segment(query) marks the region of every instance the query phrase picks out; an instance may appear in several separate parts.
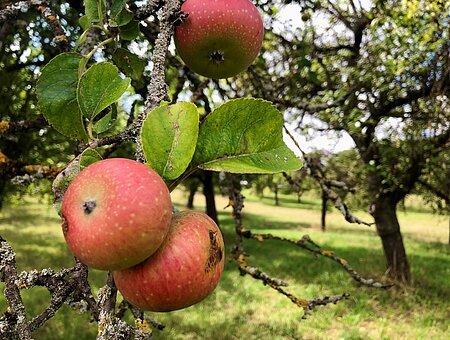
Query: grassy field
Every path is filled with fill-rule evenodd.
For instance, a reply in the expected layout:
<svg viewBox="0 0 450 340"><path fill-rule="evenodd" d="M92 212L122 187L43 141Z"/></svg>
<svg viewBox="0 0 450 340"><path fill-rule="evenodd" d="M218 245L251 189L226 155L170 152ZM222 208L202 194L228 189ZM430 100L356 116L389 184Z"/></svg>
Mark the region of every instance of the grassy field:
<svg viewBox="0 0 450 340"><path fill-rule="evenodd" d="M450 323L450 250L445 243L448 238L448 217L440 217L414 209L413 212L400 212L400 219L414 279L411 286L394 288L386 291L359 287L336 263L324 258L316 258L295 247L275 241L258 242L251 240L245 242L245 251L250 254L249 264L257 266L271 275L289 282L288 290L304 298L310 298L347 292L352 298L337 304L319 308L306 320L301 320L303 312L282 295L249 277L241 277L233 262L228 261L221 281L214 294L202 303L181 311L153 314L155 318L166 325L165 331L155 331L155 339L424 339L448 339ZM384 261L379 239L372 228L348 225L337 212L330 212L327 218L328 230L325 234L319 230L320 214L317 201L305 199L300 206L293 200L283 196L282 207L270 207L274 204L270 199L259 201L250 195L245 205L244 223L248 229L296 238L307 234L324 248L333 250L345 259L364 276L383 279ZM70 266L72 261L62 236L59 219L50 205L27 199L27 204L13 207L8 205L0 214L0 234L7 239L16 250L19 270L35 268ZM45 327L34 334L36 339L95 339L97 325L89 323L88 317L65 306ZM35 288L23 293L29 316L37 315L50 300L46 290ZM223 210L227 203L226 198L218 197L217 203L228 252L234 243L233 224L229 210ZM89 278L95 288L101 287L105 278L105 273L93 270ZM180 209L186 200L184 194L179 191L172 196ZM202 196L198 196L195 201L196 209L203 209ZM4 298L0 296L0 315L6 308ZM370 218L362 213L357 216Z"/></svg>

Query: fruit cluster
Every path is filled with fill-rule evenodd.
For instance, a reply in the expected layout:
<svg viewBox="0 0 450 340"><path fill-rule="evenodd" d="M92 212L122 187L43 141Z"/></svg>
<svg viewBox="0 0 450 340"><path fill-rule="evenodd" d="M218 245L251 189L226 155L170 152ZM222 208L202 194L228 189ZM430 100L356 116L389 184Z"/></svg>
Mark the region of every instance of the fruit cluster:
<svg viewBox="0 0 450 340"><path fill-rule="evenodd" d="M168 189L161 177L146 165L127 159L116 158L99 161L85 168L72 182L65 193L62 205L63 222L62 227L67 244L74 255L91 268L113 271L115 283L125 299L143 310L158 311L169 311L184 308L201 301L213 291L219 280L224 266L224 245L221 233L214 221L204 214L196 211L188 211L172 214L172 204Z"/></svg>

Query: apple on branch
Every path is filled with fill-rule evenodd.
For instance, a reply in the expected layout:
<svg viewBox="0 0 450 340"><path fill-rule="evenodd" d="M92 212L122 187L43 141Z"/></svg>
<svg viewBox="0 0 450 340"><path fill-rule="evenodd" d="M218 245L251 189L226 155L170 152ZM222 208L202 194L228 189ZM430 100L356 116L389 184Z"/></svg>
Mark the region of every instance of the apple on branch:
<svg viewBox="0 0 450 340"><path fill-rule="evenodd" d="M211 294L217 285L222 273L224 264L224 245L221 231L212 219L203 213L195 211L184 211L173 215L171 227L166 239L156 253L145 261L132 268L114 272L114 280L118 289L126 300L143 310L159 312L166 312L184 308L199 302Z"/></svg>
<svg viewBox="0 0 450 340"><path fill-rule="evenodd" d="M116 158L99 161L85 168L70 184L64 196L62 204L63 230L66 241L72 253L84 263L93 268L104 270L116 270L131 267L141 262L154 253L162 243L169 229L172 213L172 205L170 195L167 187L159 175L147 166L129 159Z"/></svg>
<svg viewBox="0 0 450 340"><path fill-rule="evenodd" d="M256 7L248 0L187 0L180 9L189 15L175 30L174 39L178 53L187 66L200 75L216 79L232 77L241 72L251 65L258 54L261 47L264 32L262 19Z"/></svg>

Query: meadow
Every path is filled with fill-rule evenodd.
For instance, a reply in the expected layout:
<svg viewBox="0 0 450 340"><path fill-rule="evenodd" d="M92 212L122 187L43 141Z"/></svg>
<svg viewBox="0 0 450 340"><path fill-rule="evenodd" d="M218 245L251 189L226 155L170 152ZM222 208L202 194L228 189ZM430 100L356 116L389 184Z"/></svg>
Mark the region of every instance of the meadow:
<svg viewBox="0 0 450 340"><path fill-rule="evenodd" d="M230 260L226 262L223 276L214 294L201 303L184 310L168 313L153 313L153 317L167 326L163 331L154 331L154 339L424 339L447 339L450 329L450 248L448 244L448 217L436 215L413 206L407 206L399 215L414 282L407 286L397 286L387 290L361 287L337 264L325 258L315 257L299 248L277 241L244 240L245 251L249 254L248 263L259 268L272 276L290 282L287 290L303 298L321 297L348 292L352 297L335 305L319 306L307 320L302 320L303 312L282 295L248 276L240 276L235 263ZM338 212L331 210L327 216L327 232L320 231L320 201L306 196L299 205L293 197L281 196L281 207L274 207L271 197L260 199L247 194L244 211L244 224L247 229L298 239L306 233L318 244L344 258L363 276L384 280L384 260L379 238L373 228L348 224ZM16 251L19 270L39 269L48 267L58 269L62 266L72 266L72 257L65 244L60 227L60 220L47 200L39 201L25 197L20 205L7 205L0 213L0 234L7 239ZM65 306L45 326L34 334L36 339L95 339L97 324L89 322L89 317ZM234 226L230 208L224 210L228 200L218 195L217 206L228 255L235 241ZM33 288L23 293L28 315L33 316L40 312L50 300L46 289ZM101 271L91 271L90 280L95 290L102 286L106 276ZM176 206L182 210L187 198L183 192L176 191L172 196ZM194 204L198 210L204 210L203 197L197 194ZM0 295L0 314L6 310L6 301ZM370 219L366 213L357 212L359 217Z"/></svg>

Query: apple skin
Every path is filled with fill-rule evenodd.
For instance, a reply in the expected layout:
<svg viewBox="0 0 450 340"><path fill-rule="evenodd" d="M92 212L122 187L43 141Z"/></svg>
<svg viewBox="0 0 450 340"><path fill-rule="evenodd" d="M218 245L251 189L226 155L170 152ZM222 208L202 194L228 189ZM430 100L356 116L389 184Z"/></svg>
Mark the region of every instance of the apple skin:
<svg viewBox="0 0 450 340"><path fill-rule="evenodd" d="M187 0L181 7L182 11L189 14L186 20L176 27L174 37L175 44L180 56L187 66L200 75L216 79L232 77L244 70L251 65L258 54L262 43L264 30L261 16L253 3L248 0Z"/></svg>
<svg viewBox="0 0 450 340"><path fill-rule="evenodd" d="M221 232L213 220L203 213L195 211L184 211L173 215L172 222L168 236L156 253L144 262L132 268L114 272L114 279L118 289L126 300L140 309L157 312L165 312L185 308L199 302L211 294L217 285L222 273L224 264L224 245Z"/></svg>
<svg viewBox="0 0 450 340"><path fill-rule="evenodd" d="M131 267L141 262L154 253L161 244L166 236L170 226L172 211L172 205L170 195L167 187L159 175L147 166L133 160L118 158L113 158L100 161L92 164L82 170L69 186L64 196L62 204L63 230L66 241L72 253L82 262L91 267L103 270L116 270Z"/></svg>

